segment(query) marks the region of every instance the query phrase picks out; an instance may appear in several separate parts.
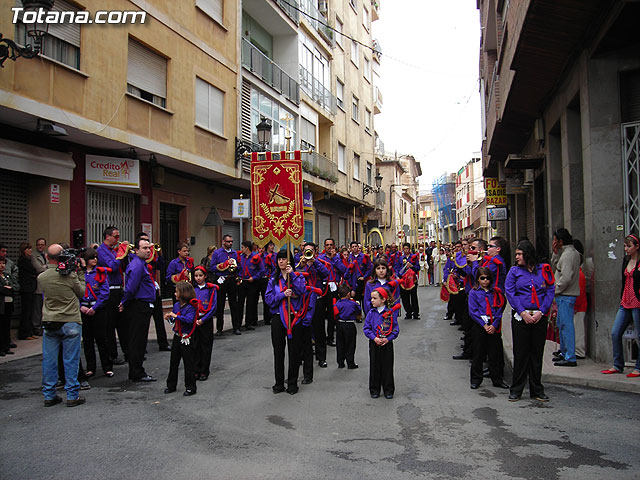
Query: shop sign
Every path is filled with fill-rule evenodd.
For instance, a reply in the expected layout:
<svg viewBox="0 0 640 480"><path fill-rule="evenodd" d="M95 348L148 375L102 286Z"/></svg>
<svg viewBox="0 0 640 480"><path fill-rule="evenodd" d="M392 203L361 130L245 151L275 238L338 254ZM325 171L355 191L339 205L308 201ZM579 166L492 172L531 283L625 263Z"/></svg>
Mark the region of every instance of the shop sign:
<svg viewBox="0 0 640 480"><path fill-rule="evenodd" d="M485 185L486 205L507 206L507 196L506 188L499 184L498 178L485 178Z"/></svg>
<svg viewBox="0 0 640 480"><path fill-rule="evenodd" d="M487 208L487 221L503 221L508 219L508 209L505 207L500 207L496 208Z"/></svg>
<svg viewBox="0 0 640 480"><path fill-rule="evenodd" d="M313 212L313 196L311 191L303 191L303 207L305 212Z"/></svg>
<svg viewBox="0 0 640 480"><path fill-rule="evenodd" d="M86 184L91 185L113 186L114 187L140 189L139 170L139 161L132 159L87 155L86 160Z"/></svg>
<svg viewBox="0 0 640 480"><path fill-rule="evenodd" d="M60 202L60 188L59 184L50 184L50 202L53 204L59 204Z"/></svg>
<svg viewBox="0 0 640 480"><path fill-rule="evenodd" d="M232 199L232 218L244 218L242 219L250 218L250 199Z"/></svg>

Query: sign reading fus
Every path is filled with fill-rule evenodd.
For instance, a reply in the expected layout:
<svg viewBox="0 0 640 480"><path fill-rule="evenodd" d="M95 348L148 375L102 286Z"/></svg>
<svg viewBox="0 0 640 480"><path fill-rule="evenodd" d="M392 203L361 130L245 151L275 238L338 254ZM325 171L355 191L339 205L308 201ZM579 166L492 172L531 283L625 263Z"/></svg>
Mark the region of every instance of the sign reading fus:
<svg viewBox="0 0 640 480"><path fill-rule="evenodd" d="M107 157L91 155L86 155L86 183L92 185L99 185L125 188L140 189L139 172L139 161L134 159Z"/></svg>
<svg viewBox="0 0 640 480"><path fill-rule="evenodd" d="M498 178L485 178L485 186L486 204L496 206L507 206L506 188L499 184Z"/></svg>

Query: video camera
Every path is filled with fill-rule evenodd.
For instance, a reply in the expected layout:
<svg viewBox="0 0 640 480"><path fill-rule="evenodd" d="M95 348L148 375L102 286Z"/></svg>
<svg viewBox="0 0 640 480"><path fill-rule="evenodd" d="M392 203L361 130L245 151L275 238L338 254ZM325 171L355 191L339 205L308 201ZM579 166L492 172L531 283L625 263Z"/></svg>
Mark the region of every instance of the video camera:
<svg viewBox="0 0 640 480"><path fill-rule="evenodd" d="M84 248L76 249L72 248L68 248L63 250L59 255L58 260L58 265L56 271L63 275L66 275L72 272L77 272L80 268L80 263L77 257L81 255L88 249Z"/></svg>

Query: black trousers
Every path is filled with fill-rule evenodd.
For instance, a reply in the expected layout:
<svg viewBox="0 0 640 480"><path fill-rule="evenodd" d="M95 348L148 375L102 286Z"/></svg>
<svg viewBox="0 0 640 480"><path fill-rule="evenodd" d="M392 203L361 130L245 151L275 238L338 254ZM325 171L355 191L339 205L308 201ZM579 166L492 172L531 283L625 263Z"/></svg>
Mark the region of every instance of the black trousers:
<svg viewBox="0 0 640 480"><path fill-rule="evenodd" d="M456 321L460 322L463 330L463 345L462 354L471 357L473 356L473 327L474 321L469 317L468 310L468 294L462 289L460 289L459 293L451 296L451 299L454 303L454 309Z"/></svg>
<svg viewBox="0 0 640 480"><path fill-rule="evenodd" d="M84 353L87 365L87 371L96 372L96 361L95 346L97 345L103 372L113 371L113 364L108 352L107 341L107 313L105 308L101 308L91 316L85 314L81 314L82 322L82 332Z"/></svg>
<svg viewBox="0 0 640 480"><path fill-rule="evenodd" d="M359 280L358 278L356 286L354 290L355 291L355 295L354 299L360 302L363 300L364 290L364 280Z"/></svg>
<svg viewBox="0 0 640 480"><path fill-rule="evenodd" d="M544 349L546 338L548 317L544 316L541 320L534 324L528 324L523 321L512 320L512 330L514 361L513 368L513 378L510 393L521 396L528 379L529 387L530 396L540 395L544 394L544 388L541 382L541 377Z"/></svg>
<svg viewBox="0 0 640 480"><path fill-rule="evenodd" d="M117 331L120 347L126 359L128 346L129 328L127 319L125 314L118 311L118 307L123 297L123 289L111 289L108 301L105 307L107 314L107 344L110 357L115 360L118 356L118 352L116 340L116 331Z"/></svg>
<svg viewBox="0 0 640 480"><path fill-rule="evenodd" d="M327 322L326 329L326 336L328 342L333 342L335 335L336 325L336 321L333 310L333 298L338 299L337 292L331 292L329 289L324 297L324 316Z"/></svg>
<svg viewBox="0 0 640 480"><path fill-rule="evenodd" d="M369 387L370 393L380 393L381 387L385 395L394 395L395 387L393 372L394 355L393 350L393 342L390 342L383 346L377 346L373 340L369 340L369 354L370 364Z"/></svg>
<svg viewBox="0 0 640 480"><path fill-rule="evenodd" d="M452 319L453 319L455 312L455 302L454 297L456 296L450 296L449 300L447 303L447 310L446 314L447 318Z"/></svg>
<svg viewBox="0 0 640 480"><path fill-rule="evenodd" d="M405 290L404 288L400 288L401 299L406 316L409 317L414 316L419 314L419 306L417 294L417 286L413 286L415 287L410 290Z"/></svg>
<svg viewBox="0 0 640 480"><path fill-rule="evenodd" d="M239 323L242 324L242 320L244 316L244 326L256 326L258 320L257 307L258 299L260 294L258 281L249 282L244 279L237 289L237 296ZM246 305L246 316L245 313L245 303Z"/></svg>
<svg viewBox="0 0 640 480"><path fill-rule="evenodd" d="M492 381L495 384L503 382L503 346L501 333L497 332L492 334L488 334L483 327L474 321L473 324L473 336L474 342L472 362L470 372L470 383L480 385L483 379L483 364L484 360L488 355L489 370Z"/></svg>
<svg viewBox="0 0 640 480"><path fill-rule="evenodd" d="M170 358L170 365L166 383L168 388L173 390L177 389L178 372L180 361L183 360L184 368L185 389L196 391L195 368L195 359L198 340L192 335L189 339L189 345L184 345L181 341L181 337L174 333Z"/></svg>
<svg viewBox="0 0 640 480"><path fill-rule="evenodd" d="M165 348L169 346L166 332L165 327L165 322L163 318L162 298L160 292L160 290L156 290L156 298L154 303L153 316L154 323L157 336L157 342L159 348Z"/></svg>
<svg viewBox="0 0 640 480"><path fill-rule="evenodd" d="M282 323L279 315L274 315L271 320L271 337L274 354L274 362L275 386L284 387L285 377L284 378L285 345L288 353L288 374L287 383L288 387L297 387L297 380L299 372L300 360L300 343L301 329L299 324L293 327L292 338L288 340L286 329Z"/></svg>
<svg viewBox="0 0 640 480"><path fill-rule="evenodd" d="M314 366L313 353L313 329L312 325L306 326L300 324L300 342L301 352L300 352L303 371L303 378L309 380L313 380L313 370Z"/></svg>
<svg viewBox="0 0 640 480"><path fill-rule="evenodd" d="M193 336L196 337L195 358L195 373L209 375L214 339L214 333L213 320L212 318L199 326L197 326Z"/></svg>
<svg viewBox="0 0 640 480"><path fill-rule="evenodd" d="M11 317L14 309L13 302L4 302L4 313L0 313L0 351L5 352L11 348L9 346L11 342L10 333L10 327Z"/></svg>
<svg viewBox="0 0 640 480"><path fill-rule="evenodd" d="M267 305L265 297L269 279L268 277L262 277L258 282L260 296L262 300L263 310L263 320L265 325L269 325L271 320L271 312L269 306Z"/></svg>
<svg viewBox="0 0 640 480"><path fill-rule="evenodd" d="M237 292L238 288L235 275L234 277L226 276L223 284L217 283L220 286L217 294L216 329L221 332L224 326L224 315L225 299L228 300L230 312L231 312L232 326L234 330L239 329L241 325L242 317L238 318Z"/></svg>
<svg viewBox="0 0 640 480"><path fill-rule="evenodd" d="M345 360L349 366L353 366L355 363L356 337L357 331L354 322L337 322L336 329L336 343L337 361L338 365L344 365Z"/></svg>
<svg viewBox="0 0 640 480"><path fill-rule="evenodd" d="M325 326L325 319L326 301L324 297L317 297L314 312L312 319L313 336L315 343L315 356L317 361L322 362L326 361L327 341Z"/></svg>
<svg viewBox="0 0 640 480"><path fill-rule="evenodd" d="M129 328L129 343L128 348L129 380L137 380L147 375L143 365L144 357L146 349L150 320L153 310L148 301L136 300L132 300L126 308L125 312Z"/></svg>
<svg viewBox="0 0 640 480"><path fill-rule="evenodd" d="M32 292L28 293L20 292L21 302L21 315L18 339L26 339L34 334L32 320L33 312L35 305L35 294Z"/></svg>

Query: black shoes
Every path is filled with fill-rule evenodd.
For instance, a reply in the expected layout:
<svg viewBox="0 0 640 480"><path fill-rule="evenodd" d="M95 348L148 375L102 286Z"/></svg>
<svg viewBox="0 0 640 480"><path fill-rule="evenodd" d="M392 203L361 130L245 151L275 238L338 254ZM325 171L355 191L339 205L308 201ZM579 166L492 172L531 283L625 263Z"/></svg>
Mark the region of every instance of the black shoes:
<svg viewBox="0 0 640 480"><path fill-rule="evenodd" d="M420 314L418 313L414 313L413 315L413 319L418 320L420 319Z"/></svg>
<svg viewBox="0 0 640 480"><path fill-rule="evenodd" d="M115 358L111 360L113 365L118 365L118 366L126 364L124 363L126 362L122 359L118 357Z"/></svg>
<svg viewBox="0 0 640 480"><path fill-rule="evenodd" d="M281 393L285 391L285 390L284 386L280 385L273 385L272 388L272 392L275 394Z"/></svg>
<svg viewBox="0 0 640 480"><path fill-rule="evenodd" d="M457 360L470 360L471 358L471 356L465 354L461 354L459 355L454 355L453 354L452 359Z"/></svg>
<svg viewBox="0 0 640 480"><path fill-rule="evenodd" d="M291 395L295 395L297 392L298 394L299 388L296 386L289 386L286 390L287 393Z"/></svg>
<svg viewBox="0 0 640 480"><path fill-rule="evenodd" d="M176 391L176 388L170 388L168 387L164 389L164 394L168 394L172 393Z"/></svg>
<svg viewBox="0 0 640 480"><path fill-rule="evenodd" d="M577 362L573 361L568 361L563 359L556 362L554 362L554 366L563 367L577 367Z"/></svg>
<svg viewBox="0 0 640 480"><path fill-rule="evenodd" d="M50 407L58 404L62 402L62 398L56 395L53 399L48 400L44 400L44 406L46 407Z"/></svg>
<svg viewBox="0 0 640 480"><path fill-rule="evenodd" d="M451 322L448 324L452 326L461 325L461 322L460 322L456 320Z"/></svg>
<svg viewBox="0 0 640 480"><path fill-rule="evenodd" d="M443 320L448 321L452 320L452 317L450 317L446 315L443 318Z"/></svg>
<svg viewBox="0 0 640 480"><path fill-rule="evenodd" d="M503 381L500 382L494 382L493 385L494 387L504 389L508 389L511 387Z"/></svg>
<svg viewBox="0 0 640 480"><path fill-rule="evenodd" d="M331 346L335 347L336 345L335 341L332 339L328 339L326 343L328 345L326 346Z"/></svg>
<svg viewBox="0 0 640 480"><path fill-rule="evenodd" d="M313 383L313 379L308 378L304 378L301 383L304 385L310 384Z"/></svg>
<svg viewBox="0 0 640 480"><path fill-rule="evenodd" d="M474 390L479 388L479 384L475 383L471 383L470 386L471 389L475 389Z"/></svg>
<svg viewBox="0 0 640 480"><path fill-rule="evenodd" d="M157 380L157 379L149 375L146 375L146 376L136 379L132 380L135 382L141 382L145 383L158 381Z"/></svg>
<svg viewBox="0 0 640 480"><path fill-rule="evenodd" d="M201 374L197 375L197 380L202 381L206 381L208 379L209 375L207 374Z"/></svg>
<svg viewBox="0 0 640 480"><path fill-rule="evenodd" d="M183 392L183 396L191 396L196 394L196 390L194 389L186 389L184 393Z"/></svg>
<svg viewBox="0 0 640 480"><path fill-rule="evenodd" d="M223 331L221 330L217 330L214 335L218 337L223 336Z"/></svg>
<svg viewBox="0 0 640 480"><path fill-rule="evenodd" d="M327 366L328 366L326 361L319 361L318 364L320 367L321 368L327 368Z"/></svg>
<svg viewBox="0 0 640 480"><path fill-rule="evenodd" d="M404 318L406 320L408 320L412 319L412 315L410 314L406 314Z"/></svg>
<svg viewBox="0 0 640 480"><path fill-rule="evenodd" d="M375 399L378 398L379 398L380 394L378 393L370 393L371 398Z"/></svg>
<svg viewBox="0 0 640 480"><path fill-rule="evenodd" d="M164 351L168 352L171 351L171 347L167 345L168 346L163 346L159 347L159 351Z"/></svg>
<svg viewBox="0 0 640 480"><path fill-rule="evenodd" d="M531 396L531 398L541 402L548 402L550 398L543 393L542 394L534 395Z"/></svg>
<svg viewBox="0 0 640 480"><path fill-rule="evenodd" d="M348 369L358 369L359 367L359 365L354 363L354 364L348 366Z"/></svg>
<svg viewBox="0 0 640 480"><path fill-rule="evenodd" d="M512 393L510 393L508 399L508 401L513 402L519 401L521 397L521 395Z"/></svg>
<svg viewBox="0 0 640 480"><path fill-rule="evenodd" d="M245 329L248 331L252 331L256 329L252 326L250 325L246 325L248 326L245 326Z"/></svg>
<svg viewBox="0 0 640 480"><path fill-rule="evenodd" d="M395 395L391 394L386 394L384 395L385 399L393 399L393 396Z"/></svg>
<svg viewBox="0 0 640 480"><path fill-rule="evenodd" d="M17 344L13 343L15 342L10 342L9 344L9 348L15 349L16 347L17 349Z"/></svg>
<svg viewBox="0 0 640 480"><path fill-rule="evenodd" d="M77 399L73 400L67 400L66 405L68 407L75 407L84 404L86 401L87 400L83 397L78 397Z"/></svg>
<svg viewBox="0 0 640 480"><path fill-rule="evenodd" d="M234 335L241 335L241 333L239 329L234 329L233 332Z"/></svg>
<svg viewBox="0 0 640 480"><path fill-rule="evenodd" d="M345 364L344 363L340 364L339 362L338 367L339 368L345 368Z"/></svg>

